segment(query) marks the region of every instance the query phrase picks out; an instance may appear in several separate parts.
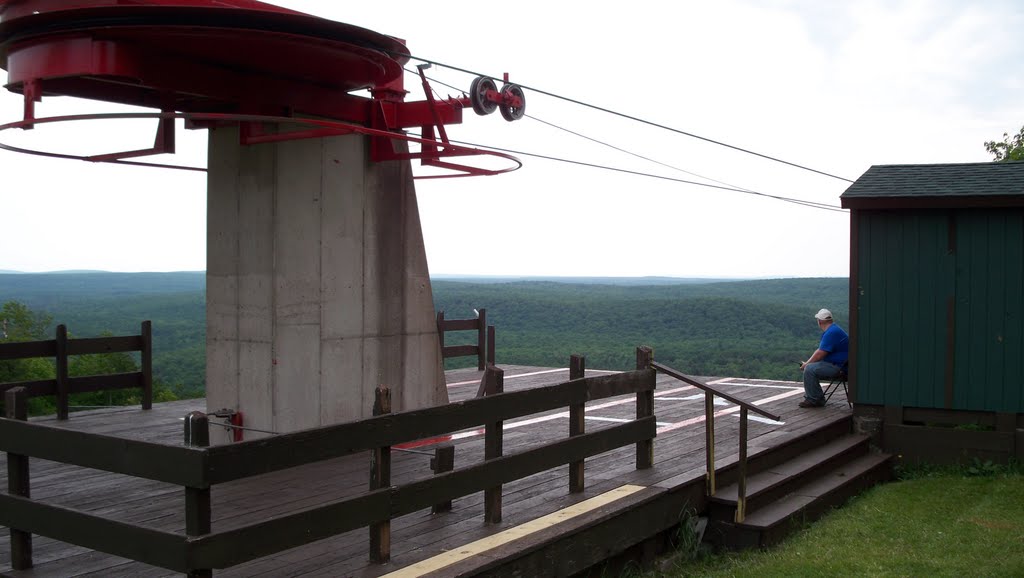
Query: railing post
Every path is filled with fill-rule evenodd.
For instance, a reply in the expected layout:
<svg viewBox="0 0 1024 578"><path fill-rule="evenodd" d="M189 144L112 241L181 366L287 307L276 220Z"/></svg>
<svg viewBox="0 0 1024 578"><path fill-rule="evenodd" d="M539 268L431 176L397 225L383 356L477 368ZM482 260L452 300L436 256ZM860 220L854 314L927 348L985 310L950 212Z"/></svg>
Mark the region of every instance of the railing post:
<svg viewBox="0 0 1024 578"><path fill-rule="evenodd" d="M496 421L485 424L485 461L501 457L503 453L503 421ZM485 489L485 522L493 524L500 523L502 516L502 485ZM487 366L484 377L486 383L485 390L485 395L493 395L503 392L503 370L492 366Z"/></svg>
<svg viewBox="0 0 1024 578"><path fill-rule="evenodd" d="M577 404L570 404L569 409L570 414L569 431L570 437L582 435L585 433L585 401ZM569 463L569 489L571 493L583 492L585 484L585 463L583 459ZM580 379L585 376L585 356L575 354L570 356L569 375L569 380Z"/></svg>
<svg viewBox="0 0 1024 578"><path fill-rule="evenodd" d="M56 379L57 393L56 397L57 405L57 416L58 420L67 420L69 417L69 386L68 363L67 332L66 326L62 324L57 326L56 333Z"/></svg>
<svg viewBox="0 0 1024 578"><path fill-rule="evenodd" d="M743 522L745 518L746 502L746 480L747 458L747 442L748 410L746 406L741 406L740 413L739 456L739 461L738 463L739 473L737 499L737 507L735 517L735 523Z"/></svg>
<svg viewBox="0 0 1024 578"><path fill-rule="evenodd" d="M431 467L435 475L447 472L454 471L454 465L455 449L454 445L445 445L440 447L435 448L435 455L431 460ZM432 514L436 514L451 511L452 507L452 500L447 501L436 504L431 509Z"/></svg>
<svg viewBox="0 0 1024 578"><path fill-rule="evenodd" d="M636 469L647 469L653 467L653 438L636 442ZM653 390L636 392L636 420L654 415L654 403ZM653 350L646 346L636 348L636 370L648 369L653 359Z"/></svg>
<svg viewBox="0 0 1024 578"><path fill-rule="evenodd" d="M8 494L28 499L31 497L30 486L29 456L7 453ZM32 568L33 564L32 555L32 533L10 528L11 564L13 570L26 570ZM27 390L23 387L16 387L5 392L5 417L9 419L27 421Z"/></svg>
<svg viewBox="0 0 1024 578"><path fill-rule="evenodd" d="M481 377L481 381L477 391L476 396L478 398L503 392L503 370L489 364Z"/></svg>
<svg viewBox="0 0 1024 578"><path fill-rule="evenodd" d="M202 488L185 487L186 507L185 515L186 529L186 535L190 537L196 537L211 533L212 528L211 491L210 487ZM185 417L185 445L193 447L209 447L209 421L207 415L199 411L193 411ZM193 569L188 572L189 578L212 578L212 569Z"/></svg>
<svg viewBox="0 0 1024 578"><path fill-rule="evenodd" d="M715 452L715 440L714 423L715 419L714 402L714 394L709 391L705 391L705 424L706 446L706 463L707 475L706 479L707 493L710 497L716 493Z"/></svg>
<svg viewBox="0 0 1024 578"><path fill-rule="evenodd" d="M148 410L152 409L153 390L152 387L152 341L151 320L142 321L140 334L142 339L141 360L142 386L142 410Z"/></svg>
<svg viewBox="0 0 1024 578"><path fill-rule="evenodd" d="M487 328L486 321L486 309L479 309L477 322L478 326L478 370L484 370L486 366L486 348L487 344L486 337Z"/></svg>
<svg viewBox="0 0 1024 578"><path fill-rule="evenodd" d="M368 488L372 491L389 487L391 483L391 446L383 446L371 451L370 483ZM375 563L383 564L390 560L390 519L369 525L370 547L370 560ZM373 416L391 414L391 394L388 386L382 385L375 389L375 400L373 410Z"/></svg>
<svg viewBox="0 0 1024 578"><path fill-rule="evenodd" d="M495 328L493 325L489 325L487 329L487 363L490 365L495 365L496 352L495 337Z"/></svg>
<svg viewBox="0 0 1024 578"><path fill-rule="evenodd" d="M445 335L444 326L445 313L443 310L437 312L436 321L439 343L443 365L444 359Z"/></svg>

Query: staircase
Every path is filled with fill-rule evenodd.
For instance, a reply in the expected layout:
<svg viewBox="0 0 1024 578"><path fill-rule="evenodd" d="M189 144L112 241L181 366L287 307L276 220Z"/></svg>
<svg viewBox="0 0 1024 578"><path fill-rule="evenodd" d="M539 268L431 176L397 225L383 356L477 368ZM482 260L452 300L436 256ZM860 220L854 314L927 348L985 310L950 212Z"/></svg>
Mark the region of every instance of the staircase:
<svg viewBox="0 0 1024 578"><path fill-rule="evenodd" d="M737 504L737 473L735 462L715 471L720 483L717 492L709 498L709 524L705 537L706 541L729 548L767 547L779 542L792 532L875 484L892 478L890 455L870 452L868 436L851 434L852 417L845 415L772 448L770 452L753 453L748 461L746 491L747 498L745 519L738 523L734 521Z"/></svg>

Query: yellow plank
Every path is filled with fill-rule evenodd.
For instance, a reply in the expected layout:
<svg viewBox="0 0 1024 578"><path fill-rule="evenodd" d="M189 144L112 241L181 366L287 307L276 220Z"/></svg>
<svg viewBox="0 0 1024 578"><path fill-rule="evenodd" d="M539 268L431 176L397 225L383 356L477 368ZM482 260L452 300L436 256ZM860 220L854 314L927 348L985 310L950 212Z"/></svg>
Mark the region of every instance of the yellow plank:
<svg viewBox="0 0 1024 578"><path fill-rule="evenodd" d="M586 513L645 489L643 486L625 485L542 517L452 550L385 575L385 577L401 578L422 576L495 548L523 538L537 532Z"/></svg>

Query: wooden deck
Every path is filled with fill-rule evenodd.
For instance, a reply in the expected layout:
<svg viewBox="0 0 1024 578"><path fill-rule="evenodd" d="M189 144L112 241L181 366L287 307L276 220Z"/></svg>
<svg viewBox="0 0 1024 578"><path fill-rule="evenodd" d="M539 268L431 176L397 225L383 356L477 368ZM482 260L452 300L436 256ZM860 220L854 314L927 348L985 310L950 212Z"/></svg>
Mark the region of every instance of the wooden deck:
<svg viewBox="0 0 1024 578"><path fill-rule="evenodd" d="M483 522L483 492L455 500L451 512L433 515L427 510L397 518L391 521L391 562L380 566L368 562L368 530L354 531L216 572L217 576L378 576L406 569L402 575L447 575L500 565L504 556L518 556L615 516L624 517L615 526L626 533L652 515L677 519L696 492L702 493L705 470L704 395L697 389L659 374L654 406L658 424L654 468L636 471L634 447L621 448L586 460L586 492L568 493L568 467L563 466L503 486L503 521L491 526ZM32 498L162 530L184 532L183 490L178 486L33 459L31 464ZM370 459L361 455L327 461L216 486L212 493L214 531L226 530L274 515L281 515L366 491ZM798 409L803 390L799 383L734 378L709 378L718 388L782 416L781 423L750 416L750 454L770 448L779 441L801 435L850 412L840 395L824 409ZM131 407L74 413L69 421L41 420L58 427L180 445L186 412L205 409L205 399L156 404L150 412ZM36 536L33 543L34 570L11 572L9 532L0 537L0 573L13 576L174 576L173 572ZM504 423L505 455L536 442L567 437L569 411L554 411ZM587 432L635 417L635 396L624 396L586 404ZM716 413L717 466L731 463L737 454L738 406L723 403ZM505 365L505 392L566 381L569 370ZM428 443L411 451L393 452L392 484L432 476ZM456 469L483 460L483 429L454 434ZM482 372L470 369L446 372L452 402L475 396ZM581 569L572 566L572 548L602 548L579 540L566 540L562 552L569 560L548 561L562 574ZM6 488L6 455L0 454L0 487ZM560 511L558 518L544 517Z"/></svg>

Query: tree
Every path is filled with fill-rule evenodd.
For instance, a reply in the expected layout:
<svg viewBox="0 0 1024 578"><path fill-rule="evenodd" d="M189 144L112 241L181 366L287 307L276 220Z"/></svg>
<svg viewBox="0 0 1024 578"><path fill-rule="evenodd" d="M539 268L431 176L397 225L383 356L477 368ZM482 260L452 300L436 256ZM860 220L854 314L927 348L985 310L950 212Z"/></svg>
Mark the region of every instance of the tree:
<svg viewBox="0 0 1024 578"><path fill-rule="evenodd" d="M42 341L54 338L48 334L52 319L49 315L35 312L17 301L9 301L0 308L0 343L7 342ZM139 368L136 360L130 353L117 353L74 355L69 358L69 375L73 377L138 372ZM52 358L28 358L30 359L0 360L0 383L11 383L55 379L55 366ZM73 394L70 400L71 406L94 406L133 405L141 402L141 390L129 389ZM55 400L49 396L29 399L29 412L33 415L49 414L56 411ZM177 399L167 386L158 380L154 380L154 402L171 401ZM101 337L111 337L111 332L102 332ZM0 408L4 404L0 395Z"/></svg>
<svg viewBox="0 0 1024 578"><path fill-rule="evenodd" d="M16 342L44 340L52 319L47 315L35 312L19 302L9 300L0 309L0 342ZM52 379L54 371L52 363L43 358L24 359L0 361L0 383Z"/></svg>
<svg viewBox="0 0 1024 578"><path fill-rule="evenodd" d="M0 340L13 342L43 340L47 338L47 332L52 319L49 315L34 312L26 306L16 301L7 301L0 310Z"/></svg>
<svg viewBox="0 0 1024 578"><path fill-rule="evenodd" d="M1024 127L1022 127L1019 133L1011 138L1008 133L1004 133L1004 138L1003 142L991 141L984 143L986 150L990 153L994 155L994 162L1024 161Z"/></svg>

